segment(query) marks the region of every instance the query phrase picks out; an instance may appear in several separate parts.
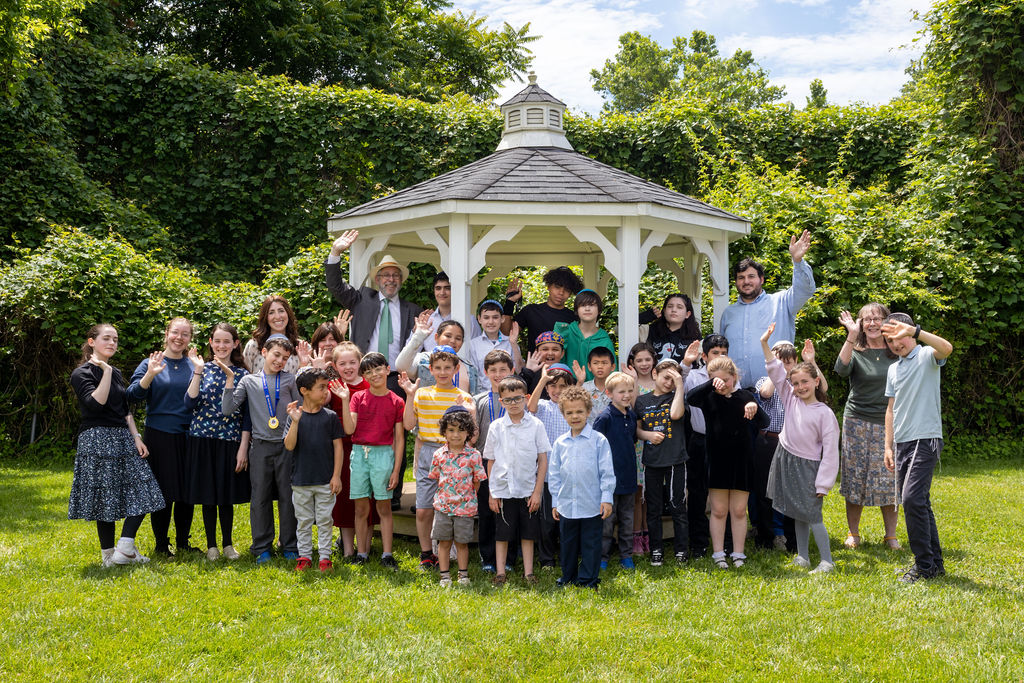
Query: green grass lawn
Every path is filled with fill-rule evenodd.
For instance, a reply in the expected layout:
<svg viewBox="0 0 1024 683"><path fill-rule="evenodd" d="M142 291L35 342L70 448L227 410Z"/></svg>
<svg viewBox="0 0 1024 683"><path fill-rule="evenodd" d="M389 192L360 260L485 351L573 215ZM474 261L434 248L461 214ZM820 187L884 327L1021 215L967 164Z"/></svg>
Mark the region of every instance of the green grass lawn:
<svg viewBox="0 0 1024 683"><path fill-rule="evenodd" d="M943 468L932 490L949 576L905 587L895 580L894 569L911 561L910 553L883 550L878 511L866 511L860 550L846 550L842 500L834 493L827 498L826 515L838 571L830 576L812 576L789 565L789 554L756 552L743 570L715 570L707 558L683 567L652 568L642 561L637 572L607 571L599 591L557 589L550 573L532 590L518 580L494 591L475 560L471 565L472 588L440 589L435 575L420 574L411 543L397 545L401 571L393 574L374 565L339 568L333 575L296 574L284 559L259 568L247 557L234 563L197 559L101 569L94 524L65 520L71 470L0 464L0 680L85 679L127 680L428 678L675 679L960 679L1019 680L1024 678L1024 564L1020 545L1024 521L1024 474L1019 461ZM235 515L239 549L248 546L247 507ZM148 519L138 539L143 551L153 548ZM203 538L198 517L192 537Z"/></svg>

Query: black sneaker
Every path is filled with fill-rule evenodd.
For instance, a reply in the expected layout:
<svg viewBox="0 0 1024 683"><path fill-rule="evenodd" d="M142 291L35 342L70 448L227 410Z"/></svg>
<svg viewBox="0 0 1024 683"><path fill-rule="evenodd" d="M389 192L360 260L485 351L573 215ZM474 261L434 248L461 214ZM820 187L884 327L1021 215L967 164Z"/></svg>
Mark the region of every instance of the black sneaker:
<svg viewBox="0 0 1024 683"><path fill-rule="evenodd" d="M185 543L186 544L176 544L175 549L176 553L186 553L203 554L203 551L198 548Z"/></svg>
<svg viewBox="0 0 1024 683"><path fill-rule="evenodd" d="M421 552L420 569L424 571L429 571L438 567L438 561L435 554L428 552Z"/></svg>
<svg viewBox="0 0 1024 683"><path fill-rule="evenodd" d="M678 564L686 564L689 560L689 556L687 552L683 551L679 551L675 553L675 559Z"/></svg>
<svg viewBox="0 0 1024 683"><path fill-rule="evenodd" d="M651 560L650 562L651 566L662 566L663 562L663 552L660 550L651 550Z"/></svg>
<svg viewBox="0 0 1024 683"><path fill-rule="evenodd" d="M347 562L358 567L367 563L367 557L362 556L357 554L350 556L346 556Z"/></svg>
<svg viewBox="0 0 1024 683"><path fill-rule="evenodd" d="M396 559L391 555L387 555L381 557L381 566L395 570L399 569Z"/></svg>
<svg viewBox="0 0 1024 683"><path fill-rule="evenodd" d="M152 552L153 557L161 559L170 559L174 557L174 553L170 549L168 546L154 548Z"/></svg>
<svg viewBox="0 0 1024 683"><path fill-rule="evenodd" d="M908 569L898 580L903 583L910 584L922 579L928 578L920 572L916 564Z"/></svg>

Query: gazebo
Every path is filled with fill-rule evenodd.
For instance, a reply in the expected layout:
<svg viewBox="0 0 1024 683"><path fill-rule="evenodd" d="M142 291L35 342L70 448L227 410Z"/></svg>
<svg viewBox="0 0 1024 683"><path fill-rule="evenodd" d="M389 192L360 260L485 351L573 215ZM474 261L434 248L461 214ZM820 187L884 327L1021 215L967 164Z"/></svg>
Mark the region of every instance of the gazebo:
<svg viewBox="0 0 1024 683"><path fill-rule="evenodd" d="M532 72L527 87L502 105L503 135L495 152L475 162L330 217L327 230L334 235L357 229L360 235L349 251L349 283L363 286L378 255L389 253L400 261L429 262L446 271L452 284L452 316L465 322L472 317L490 282L520 266L581 265L584 284L604 295L612 277L618 286L618 355L623 359L638 338L639 284L649 261L675 275L680 291L689 294L700 319L701 275L705 259L709 265L716 328L729 296L728 244L751 231L748 220L574 152L564 133L563 121L566 105L539 87Z"/></svg>

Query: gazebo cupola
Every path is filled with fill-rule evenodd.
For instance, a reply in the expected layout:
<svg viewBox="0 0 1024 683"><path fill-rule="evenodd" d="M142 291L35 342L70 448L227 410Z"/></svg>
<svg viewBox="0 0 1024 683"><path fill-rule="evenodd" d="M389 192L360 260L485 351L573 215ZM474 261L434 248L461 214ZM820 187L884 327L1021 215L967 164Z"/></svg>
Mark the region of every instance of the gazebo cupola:
<svg viewBox="0 0 1024 683"><path fill-rule="evenodd" d="M500 109L503 117L502 139L497 147L497 151L518 147L551 147L573 150L564 133L563 122L566 105L536 84L537 78L535 72L530 72L528 86L502 105Z"/></svg>

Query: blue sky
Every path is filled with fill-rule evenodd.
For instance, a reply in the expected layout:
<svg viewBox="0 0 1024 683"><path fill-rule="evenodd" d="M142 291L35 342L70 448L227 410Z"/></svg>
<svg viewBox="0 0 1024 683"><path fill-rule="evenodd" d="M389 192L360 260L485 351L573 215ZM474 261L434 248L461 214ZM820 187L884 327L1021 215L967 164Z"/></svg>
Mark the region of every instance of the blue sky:
<svg viewBox="0 0 1024 683"><path fill-rule="evenodd" d="M804 107L809 82L815 77L823 79L831 103L845 104L853 102L882 103L897 95L906 78L904 69L920 52L921 42L913 42L921 25L912 19L912 11L926 12L930 3L926 0L454 0L454 8L488 16L488 24L531 24L531 33L542 37L531 45L539 84L576 110L598 113L603 101L591 86L588 72L616 54L618 36L632 29L651 36L663 45L669 45L674 36L688 36L696 28L715 35L722 54L730 54L738 48L751 50L757 63L769 70L772 82L786 87L787 100ZM502 87L499 102L517 92L523 85L514 81Z"/></svg>

